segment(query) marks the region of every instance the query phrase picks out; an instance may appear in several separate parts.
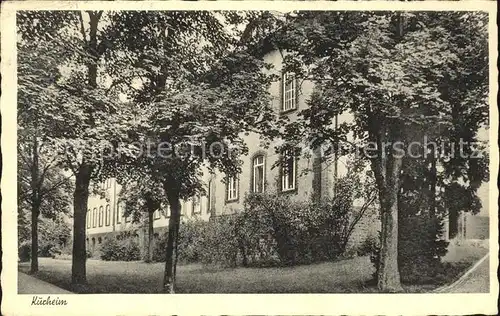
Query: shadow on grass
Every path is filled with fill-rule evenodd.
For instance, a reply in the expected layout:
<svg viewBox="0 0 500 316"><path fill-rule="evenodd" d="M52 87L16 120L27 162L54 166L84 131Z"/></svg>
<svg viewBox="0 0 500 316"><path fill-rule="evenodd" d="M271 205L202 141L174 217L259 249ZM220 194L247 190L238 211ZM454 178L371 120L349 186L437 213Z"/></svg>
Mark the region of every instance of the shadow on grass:
<svg viewBox="0 0 500 316"><path fill-rule="evenodd" d="M182 265L178 267L177 284L177 293L378 293L377 287L372 280L374 268L368 257L357 257L349 259L300 266L288 267L240 268L223 269L207 268L198 264ZM164 263L124 262L111 262L95 260L87 260L87 285L77 287L71 286L71 261L44 258L40 258L40 271L33 276L67 290L77 293L161 293L161 282L163 277ZM425 281L413 279L412 284L403 284L406 293L418 293L429 292L443 285L451 283L457 279L480 258L488 251L484 249L480 251L463 251L466 255L455 256L451 262L444 262L439 270ZM19 263L19 271L29 272L29 263Z"/></svg>

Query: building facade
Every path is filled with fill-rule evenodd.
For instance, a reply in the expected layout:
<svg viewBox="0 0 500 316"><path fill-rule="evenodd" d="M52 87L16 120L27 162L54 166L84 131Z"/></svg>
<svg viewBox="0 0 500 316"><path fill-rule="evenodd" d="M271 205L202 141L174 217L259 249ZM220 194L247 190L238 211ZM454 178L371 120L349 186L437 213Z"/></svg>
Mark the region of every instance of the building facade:
<svg viewBox="0 0 500 316"><path fill-rule="evenodd" d="M255 132L242 137L248 146L248 154L240 157L243 163L241 172L238 176L230 177L220 173L208 174L204 180L206 196L198 196L183 202L182 213L185 218L195 217L207 220L212 216L234 213L243 208L245 194L252 192L273 192L289 195L292 199L301 200L309 200L313 194L320 197L332 196L335 179L346 173L346 163L341 160L331 163L324 163L320 162L321 157L315 152L310 158L296 157L290 157L283 163L281 168L274 165L283 158L275 152L275 146L269 146L266 150L261 144L260 135ZM120 185L113 179L109 179L100 184L105 196L93 196L89 198L87 217L87 248L92 252L96 252L105 237L111 234L129 230L138 231L138 237L141 242L147 229L123 216L123 206L119 202ZM299 83L293 74L282 72L284 52L277 49L269 51L264 57L264 61L273 65L271 72L281 79L272 82L269 92L272 98L272 106L278 115L286 115L292 121L297 118L297 113L305 108L308 100L314 88L313 82L305 80ZM166 214L156 213L154 224L156 233L167 228L169 215L167 210ZM338 117L340 121L349 119L348 115Z"/></svg>
<svg viewBox="0 0 500 316"><path fill-rule="evenodd" d="M320 197L328 197L334 194L333 188L336 180L347 173L348 158L340 157L332 163L321 162L321 152L313 152L310 158L300 157L291 157L284 160L275 150L275 146L271 146L266 149L261 145L260 135L255 132L242 137L248 146L248 154L240 157L243 163L240 175L229 177L221 173L207 174L204 180L206 195L194 197L182 203L182 214L184 218L199 218L207 220L212 216L230 214L242 209L245 195L250 192L273 192L289 195L292 199L305 201L311 199L313 195ZM147 228L132 222L131 218L123 218L123 207L118 201L120 186L114 179L110 179L101 184L102 188L106 193L104 197L93 196L89 199L87 217L87 249L95 253L106 236L123 231L136 231L140 242L145 244ZM314 90L314 82L306 80L299 83L293 75L282 71L284 52L278 49L273 49L268 51L264 57L264 61L273 65L272 71L280 79L271 84L270 89L272 106L278 115L285 115L292 121L297 118L297 113L308 106L307 101ZM380 227L379 212L374 208L370 210L356 226L351 239L351 244L359 244L369 236L376 236ZM164 213L157 212L154 217L155 234L167 229L169 214L168 210ZM346 113L337 117L337 123L353 119ZM275 167L277 161L282 161L280 167ZM459 236L468 236L464 233ZM470 232L475 228L469 228Z"/></svg>
<svg viewBox="0 0 500 316"><path fill-rule="evenodd" d="M93 256L98 256L100 247L103 241L106 237L115 235L121 232L129 231L134 233L138 239L141 246L145 245L145 241L147 237L147 227L142 223L134 223L132 216L124 217L124 206L120 199L120 194L121 186L113 177L98 184L104 193L103 195L93 195L89 197L87 214L86 219L86 238L87 248ZM189 217L194 217L207 220L210 216L210 210L207 196L202 197L196 197L190 200L182 202L182 216L186 218ZM154 213L154 221L153 225L156 235L167 229L170 214L167 206L166 212L158 211Z"/></svg>

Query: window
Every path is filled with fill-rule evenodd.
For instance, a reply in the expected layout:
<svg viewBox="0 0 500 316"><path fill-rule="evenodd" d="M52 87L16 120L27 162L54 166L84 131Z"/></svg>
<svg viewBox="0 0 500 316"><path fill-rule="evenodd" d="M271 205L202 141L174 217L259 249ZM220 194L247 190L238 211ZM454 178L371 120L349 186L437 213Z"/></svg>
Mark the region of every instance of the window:
<svg viewBox="0 0 500 316"><path fill-rule="evenodd" d="M95 227L97 227L97 208L94 208L92 212L93 224L92 226Z"/></svg>
<svg viewBox="0 0 500 316"><path fill-rule="evenodd" d="M122 214L121 213L121 209L122 209L120 205L117 205L116 219L116 223L119 224L121 223Z"/></svg>
<svg viewBox="0 0 500 316"><path fill-rule="evenodd" d="M206 213L209 214L210 214L212 199L212 185L213 180L211 178L208 183L207 196Z"/></svg>
<svg viewBox="0 0 500 316"><path fill-rule="evenodd" d="M192 214L201 214L202 207L201 202L201 196L199 195L197 195L193 197L192 204Z"/></svg>
<svg viewBox="0 0 500 316"><path fill-rule="evenodd" d="M105 224L106 226L110 226L111 218L110 205L108 204L106 205L105 220Z"/></svg>
<svg viewBox="0 0 500 316"><path fill-rule="evenodd" d="M168 205L166 205L165 217L167 218L170 217L170 206Z"/></svg>
<svg viewBox="0 0 500 316"><path fill-rule="evenodd" d="M237 177L232 176L228 177L227 176L226 191L226 198L228 202L233 201L238 199L239 180Z"/></svg>
<svg viewBox="0 0 500 316"><path fill-rule="evenodd" d="M282 111L287 111L291 110L296 109L296 82L295 75L292 73L285 73L283 76L283 98Z"/></svg>
<svg viewBox="0 0 500 316"><path fill-rule="evenodd" d="M91 228L91 210L89 209L88 208L86 220L87 224L87 228Z"/></svg>
<svg viewBox="0 0 500 316"><path fill-rule="evenodd" d="M253 192L260 193L264 191L264 164L265 160L263 155L258 155L260 156L256 156L253 160L252 179L252 188Z"/></svg>
<svg viewBox="0 0 500 316"><path fill-rule="evenodd" d="M156 210L154 213L153 218L154 216L154 220L159 220L161 218L161 214L159 210Z"/></svg>
<svg viewBox="0 0 500 316"><path fill-rule="evenodd" d="M99 209L99 227L102 227L103 225L103 216L104 218L103 206L100 206Z"/></svg>
<svg viewBox="0 0 500 316"><path fill-rule="evenodd" d="M283 156L282 165L282 192L293 190L295 189L296 175L296 158L292 155L290 151L286 151Z"/></svg>
<svg viewBox="0 0 500 316"><path fill-rule="evenodd" d="M126 217L125 216L124 214L121 215L125 218L125 222L128 223L130 223L132 218L132 214L128 214L130 215Z"/></svg>

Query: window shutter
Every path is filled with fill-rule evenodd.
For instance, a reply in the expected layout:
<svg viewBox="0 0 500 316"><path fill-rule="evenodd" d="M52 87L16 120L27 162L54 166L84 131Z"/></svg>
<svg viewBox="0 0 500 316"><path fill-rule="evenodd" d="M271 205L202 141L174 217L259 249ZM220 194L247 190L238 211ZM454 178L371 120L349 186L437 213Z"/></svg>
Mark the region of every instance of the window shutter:
<svg viewBox="0 0 500 316"><path fill-rule="evenodd" d="M294 167L294 189L298 191L298 179L299 175L298 170L298 157L294 156L294 161L293 159Z"/></svg>
<svg viewBox="0 0 500 316"><path fill-rule="evenodd" d="M322 190L322 182L321 161L321 157L319 153L316 153L313 159L313 195L315 200L319 200L321 198Z"/></svg>
<svg viewBox="0 0 500 316"><path fill-rule="evenodd" d="M283 177L284 175L283 170L284 166L283 161L283 155L280 155L280 162L278 170L277 188L277 192L281 193L282 191L283 193Z"/></svg>
<svg viewBox="0 0 500 316"><path fill-rule="evenodd" d="M227 175L225 178L225 201L227 202L229 199L228 191L229 187L229 178Z"/></svg>
<svg viewBox="0 0 500 316"><path fill-rule="evenodd" d="M279 109L278 109L280 112L283 111L284 107L284 95L285 77L285 72L282 71L281 76L280 86L279 93Z"/></svg>
<svg viewBox="0 0 500 316"><path fill-rule="evenodd" d="M212 181L211 179L210 185L211 183L211 195L210 206L208 209L208 213L212 215L213 212L215 212L216 196L216 185L215 176Z"/></svg>
<svg viewBox="0 0 500 316"><path fill-rule="evenodd" d="M236 196L239 201L240 195L239 197L240 193L240 180L238 175L236 186L236 191L237 189Z"/></svg>
<svg viewBox="0 0 500 316"><path fill-rule="evenodd" d="M254 185L254 179L255 175L254 162L255 157L251 160L250 167L250 192L255 192Z"/></svg>
<svg viewBox="0 0 500 316"><path fill-rule="evenodd" d="M295 74L293 78L294 82L295 96L295 109L298 109L299 99L299 95L298 80Z"/></svg>

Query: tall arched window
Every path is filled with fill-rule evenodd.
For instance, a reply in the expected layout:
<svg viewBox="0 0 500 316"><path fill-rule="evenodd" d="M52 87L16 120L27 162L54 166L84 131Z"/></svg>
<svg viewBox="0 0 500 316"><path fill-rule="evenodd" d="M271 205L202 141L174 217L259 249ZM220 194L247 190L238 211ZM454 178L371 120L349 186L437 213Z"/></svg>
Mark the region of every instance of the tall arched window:
<svg viewBox="0 0 500 316"><path fill-rule="evenodd" d="M92 212L92 215L93 227L97 227L97 208L94 208Z"/></svg>
<svg viewBox="0 0 500 316"><path fill-rule="evenodd" d="M86 224L87 228L91 228L91 211L89 208L87 211L86 221L87 225Z"/></svg>
<svg viewBox="0 0 500 316"><path fill-rule="evenodd" d="M111 221L111 216L110 205L108 204L106 205L105 214L105 225L108 226L110 225Z"/></svg>
<svg viewBox="0 0 500 316"><path fill-rule="evenodd" d="M281 172L282 184L281 188L282 192L294 190L296 182L296 159L290 151L286 151L282 158L282 167Z"/></svg>
<svg viewBox="0 0 500 316"><path fill-rule="evenodd" d="M121 224L122 212L122 207L118 204L116 208L117 209L116 214L116 222L117 224Z"/></svg>
<svg viewBox="0 0 500 316"><path fill-rule="evenodd" d="M102 227L103 225L103 219L104 215L103 206L100 206L99 209L99 227Z"/></svg>
<svg viewBox="0 0 500 316"><path fill-rule="evenodd" d="M297 95L297 91L295 75L292 73L284 73L282 80L283 87L282 88L283 93L282 106L282 112L294 110L297 108L296 99Z"/></svg>
<svg viewBox="0 0 500 316"><path fill-rule="evenodd" d="M228 176L226 179L226 201L229 202L238 200L239 194L238 195L239 187L239 180L237 176Z"/></svg>
<svg viewBox="0 0 500 316"><path fill-rule="evenodd" d="M195 195L192 199L192 215L197 214L201 214L202 207L201 200L201 195Z"/></svg>
<svg viewBox="0 0 500 316"><path fill-rule="evenodd" d="M259 193L264 192L264 181L265 159L264 155L259 155L254 157L252 165L252 188L253 192Z"/></svg>

